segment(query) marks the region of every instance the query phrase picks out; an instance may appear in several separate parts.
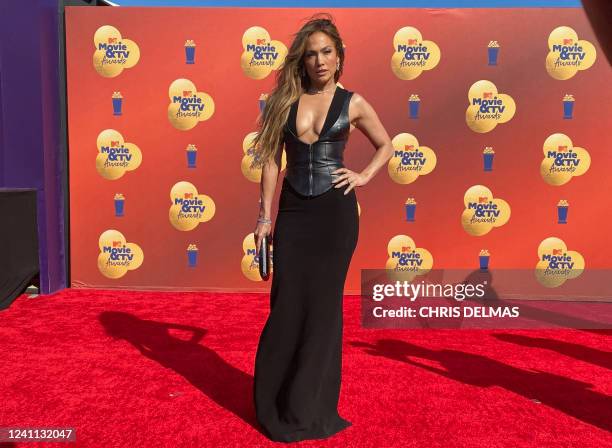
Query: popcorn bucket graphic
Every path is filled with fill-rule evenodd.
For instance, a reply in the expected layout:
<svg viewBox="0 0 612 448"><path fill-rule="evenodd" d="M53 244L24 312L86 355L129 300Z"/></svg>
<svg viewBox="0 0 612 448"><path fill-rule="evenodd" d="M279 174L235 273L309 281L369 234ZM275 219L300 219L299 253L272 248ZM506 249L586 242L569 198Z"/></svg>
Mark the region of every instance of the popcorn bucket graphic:
<svg viewBox="0 0 612 448"><path fill-rule="evenodd" d="M194 64L195 62L195 42L192 40L188 40L185 42L186 64Z"/></svg>
<svg viewBox="0 0 612 448"><path fill-rule="evenodd" d="M566 119L572 119L573 117L574 101L575 101L573 95L566 94L563 99L563 118Z"/></svg>
<svg viewBox="0 0 612 448"><path fill-rule="evenodd" d="M189 145L188 145L186 149L187 159L188 168L196 168L197 150L196 146L191 144Z"/></svg>
<svg viewBox="0 0 612 448"><path fill-rule="evenodd" d="M112 96L112 100L113 114L115 116L121 116L122 114L122 100L123 98L120 92L114 92Z"/></svg>
<svg viewBox="0 0 612 448"><path fill-rule="evenodd" d="M265 108L266 103L268 96L267 94L261 94L259 100L259 106L260 112L264 113L263 112Z"/></svg>
<svg viewBox="0 0 612 448"><path fill-rule="evenodd" d="M416 119L418 118L420 102L419 96L415 94L411 94L409 100L409 115L410 119Z"/></svg>
<svg viewBox="0 0 612 448"><path fill-rule="evenodd" d="M488 65L497 65L498 56L499 52L499 46L497 42L498 41L491 41L488 46Z"/></svg>
<svg viewBox="0 0 612 448"><path fill-rule="evenodd" d="M483 165L484 171L492 171L493 169L494 152L491 147L486 147L484 151L483 152Z"/></svg>
<svg viewBox="0 0 612 448"><path fill-rule="evenodd" d="M480 270L484 271L488 271L489 265L490 253L485 249L486 250L481 250L479 254L479 264Z"/></svg>
<svg viewBox="0 0 612 448"><path fill-rule="evenodd" d="M569 205L568 201L564 200L559 201L559 202L557 206L558 224L567 224L568 211Z"/></svg>
<svg viewBox="0 0 612 448"><path fill-rule="evenodd" d="M188 267L196 267L197 265L198 247L194 244L190 244L188 247L187 251L188 263Z"/></svg>
<svg viewBox="0 0 612 448"><path fill-rule="evenodd" d="M406 221L410 222L414 222L415 220L416 206L416 201L412 198L408 198L408 199L405 204Z"/></svg>
<svg viewBox="0 0 612 448"><path fill-rule="evenodd" d="M116 194L114 198L115 214L116 217L123 217L124 215L124 207L125 199L123 195L119 193L117 194Z"/></svg>

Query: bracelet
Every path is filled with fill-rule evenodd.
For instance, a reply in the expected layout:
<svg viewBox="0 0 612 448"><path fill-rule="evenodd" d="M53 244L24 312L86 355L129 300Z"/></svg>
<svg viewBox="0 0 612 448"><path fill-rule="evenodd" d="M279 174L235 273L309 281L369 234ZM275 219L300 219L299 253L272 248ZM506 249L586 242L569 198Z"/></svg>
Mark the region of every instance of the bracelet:
<svg viewBox="0 0 612 448"><path fill-rule="evenodd" d="M270 219L259 217L257 220L257 222L266 224L270 224L272 223L271 219Z"/></svg>

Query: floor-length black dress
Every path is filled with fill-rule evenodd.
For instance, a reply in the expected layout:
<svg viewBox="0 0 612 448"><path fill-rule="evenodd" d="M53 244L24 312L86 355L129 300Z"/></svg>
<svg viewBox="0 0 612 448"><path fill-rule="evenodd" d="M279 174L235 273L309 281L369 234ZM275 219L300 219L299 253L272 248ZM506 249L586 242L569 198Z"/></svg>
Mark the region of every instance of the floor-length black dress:
<svg viewBox="0 0 612 448"><path fill-rule="evenodd" d="M356 195L354 189L344 196L345 186L338 188L331 187L320 195L301 195L291 184L286 176L283 182L279 202L279 208L273 231L273 274L270 297L270 313L260 337L255 362L254 385L254 399L257 419L267 436L272 440L286 442L326 438L348 427L352 423L339 416L337 408L340 392L343 318L343 290L347 272L358 238L359 225ZM330 139L343 139L345 144L349 134L348 106L352 93L337 86L318 143ZM298 139L295 124L298 101L292 105L284 137ZM291 169L289 156L287 170Z"/></svg>

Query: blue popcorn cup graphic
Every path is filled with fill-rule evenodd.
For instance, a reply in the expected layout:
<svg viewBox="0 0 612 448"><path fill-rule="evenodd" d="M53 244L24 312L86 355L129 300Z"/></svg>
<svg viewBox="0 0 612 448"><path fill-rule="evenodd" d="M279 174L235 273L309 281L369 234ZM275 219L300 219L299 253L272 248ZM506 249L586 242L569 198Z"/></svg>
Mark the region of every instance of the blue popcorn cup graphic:
<svg viewBox="0 0 612 448"><path fill-rule="evenodd" d="M416 201L412 198L408 198L408 199L405 204L406 221L410 222L414 222L415 220L416 208Z"/></svg>
<svg viewBox="0 0 612 448"><path fill-rule="evenodd" d="M557 206L557 212L558 224L567 224L567 223L569 204L567 200L560 200Z"/></svg>
<svg viewBox="0 0 612 448"><path fill-rule="evenodd" d="M123 98L120 92L114 92L112 96L112 100L113 114L115 116L121 116L122 114L122 102Z"/></svg>
<svg viewBox="0 0 612 448"><path fill-rule="evenodd" d="M566 119L572 119L573 117L574 102L575 102L573 95L567 94L566 94L563 99L563 118Z"/></svg>
<svg viewBox="0 0 612 448"><path fill-rule="evenodd" d="M186 40L185 44L186 64L194 64L195 62L195 48L196 46L194 41L192 40Z"/></svg>
<svg viewBox="0 0 612 448"><path fill-rule="evenodd" d="M415 94L411 94L409 100L409 115L410 119L417 119L419 114L420 98Z"/></svg>
<svg viewBox="0 0 612 448"><path fill-rule="evenodd" d="M480 270L484 271L488 270L489 266L489 262L490 256L489 252L485 249L486 250L481 250L479 256L479 264Z"/></svg>
<svg viewBox="0 0 612 448"><path fill-rule="evenodd" d="M188 261L188 267L197 267L198 250L197 246L194 244L190 244L188 247L187 251Z"/></svg>
<svg viewBox="0 0 612 448"><path fill-rule="evenodd" d="M117 194L116 194L114 198L115 216L118 217L123 217L124 215L124 209L125 199L123 195L119 193Z"/></svg>
<svg viewBox="0 0 612 448"><path fill-rule="evenodd" d="M493 171L494 152L492 148L487 146L483 152L483 167L484 171Z"/></svg>
<svg viewBox="0 0 612 448"><path fill-rule="evenodd" d="M260 112L263 112L265 108L267 99L268 99L268 95L266 94L261 94L259 100L259 106Z"/></svg>
<svg viewBox="0 0 612 448"><path fill-rule="evenodd" d="M191 144L187 146L186 150L187 158L187 162L188 168L196 168L197 150L196 146L192 144Z"/></svg>
<svg viewBox="0 0 612 448"><path fill-rule="evenodd" d="M499 45L498 45L497 41L490 41L489 45L488 46L488 65L493 65L491 66L497 65L499 50Z"/></svg>

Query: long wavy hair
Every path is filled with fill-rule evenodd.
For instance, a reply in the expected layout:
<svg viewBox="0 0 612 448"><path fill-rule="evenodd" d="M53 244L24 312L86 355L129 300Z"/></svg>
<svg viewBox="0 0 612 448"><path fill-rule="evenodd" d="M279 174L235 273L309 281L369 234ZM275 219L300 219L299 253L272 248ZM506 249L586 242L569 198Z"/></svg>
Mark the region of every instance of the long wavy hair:
<svg viewBox="0 0 612 448"><path fill-rule="evenodd" d="M311 17L296 34L283 63L276 74L276 85L273 91L269 95L263 112L258 119L259 130L253 140L254 158L250 168L259 168L272 159L283 143L283 128L288 116L291 104L297 100L304 91L310 88L311 81L304 66L303 58L309 36L315 32L320 31L326 33L334 43L336 51L339 57L339 68L334 75L334 81L338 82L343 70L344 58L344 52L342 40L330 14L320 13Z"/></svg>

